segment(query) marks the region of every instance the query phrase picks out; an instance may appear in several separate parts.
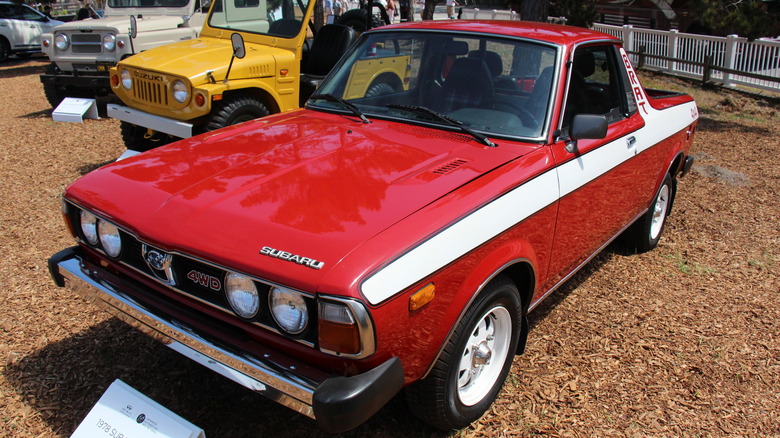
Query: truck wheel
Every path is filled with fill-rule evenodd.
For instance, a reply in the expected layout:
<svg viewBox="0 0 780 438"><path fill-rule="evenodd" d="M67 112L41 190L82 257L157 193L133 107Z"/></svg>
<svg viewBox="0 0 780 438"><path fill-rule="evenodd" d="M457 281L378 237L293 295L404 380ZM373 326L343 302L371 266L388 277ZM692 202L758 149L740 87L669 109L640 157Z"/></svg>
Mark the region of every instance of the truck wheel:
<svg viewBox="0 0 780 438"><path fill-rule="evenodd" d="M44 82L43 84L43 88L45 96L52 108L56 108L67 96L65 90L57 86L57 85ZM51 63L47 68L45 73L48 75L58 74L60 71L56 64Z"/></svg>
<svg viewBox="0 0 780 438"><path fill-rule="evenodd" d="M522 306L519 293L515 285L507 277L499 276L490 282L465 314L428 376L407 388L406 393L410 409L424 421L442 430L459 429L465 427L482 416L494 401L508 374L519 341Z"/></svg>
<svg viewBox="0 0 780 438"><path fill-rule="evenodd" d="M5 37L1 36L0 37L0 62L4 62L7 61L11 53L10 46L9 42L8 41Z"/></svg>
<svg viewBox="0 0 780 438"><path fill-rule="evenodd" d="M371 83L367 90L364 97L375 97L394 93L402 91L402 85L400 80L394 75L386 77L382 75Z"/></svg>
<svg viewBox="0 0 780 438"><path fill-rule="evenodd" d="M123 121L120 124L122 138L127 149L142 152L150 150L169 143L175 138L165 133L157 132L150 136L148 135L149 129Z"/></svg>
<svg viewBox="0 0 780 438"><path fill-rule="evenodd" d="M353 9L343 13L336 23L350 27L360 34L366 31L366 23L367 11L364 9ZM384 24L380 18L375 15L372 18L372 28L379 27Z"/></svg>
<svg viewBox="0 0 780 438"><path fill-rule="evenodd" d="M254 97L244 95L240 95L235 97L223 100L220 105L216 106L213 111L210 121L206 124L206 131L210 131L252 120L271 114L266 105Z"/></svg>
<svg viewBox="0 0 780 438"><path fill-rule="evenodd" d="M627 248L638 253L646 252L651 250L656 247L659 241L665 225L667 216L671 210L673 198L675 194L676 186L675 182L671 176L667 173L648 211L625 231L624 237L624 242Z"/></svg>

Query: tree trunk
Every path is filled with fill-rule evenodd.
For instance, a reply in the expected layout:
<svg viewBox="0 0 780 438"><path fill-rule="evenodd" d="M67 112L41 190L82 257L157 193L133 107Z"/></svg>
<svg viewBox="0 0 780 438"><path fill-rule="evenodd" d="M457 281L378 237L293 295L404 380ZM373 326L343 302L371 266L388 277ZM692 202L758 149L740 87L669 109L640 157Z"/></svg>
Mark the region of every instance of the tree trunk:
<svg viewBox="0 0 780 438"><path fill-rule="evenodd" d="M422 18L424 20L433 20L433 16L435 9L435 7L438 2L438 0L425 0L424 11L423 9Z"/></svg>
<svg viewBox="0 0 780 438"><path fill-rule="evenodd" d="M521 19L525 21L546 22L548 15L549 0L520 0L520 6L518 11Z"/></svg>

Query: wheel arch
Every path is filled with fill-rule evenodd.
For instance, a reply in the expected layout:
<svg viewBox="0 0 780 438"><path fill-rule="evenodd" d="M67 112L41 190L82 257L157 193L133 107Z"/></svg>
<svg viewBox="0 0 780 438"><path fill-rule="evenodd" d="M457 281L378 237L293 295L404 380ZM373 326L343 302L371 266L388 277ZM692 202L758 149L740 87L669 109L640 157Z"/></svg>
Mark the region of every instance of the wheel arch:
<svg viewBox="0 0 780 438"><path fill-rule="evenodd" d="M376 83L383 82L387 83L393 87L397 91L403 90L403 80L391 69L386 69L379 72L372 79L369 83L369 88Z"/></svg>
<svg viewBox="0 0 780 438"><path fill-rule="evenodd" d="M251 87L253 88L246 88L224 91L223 95L223 99L228 99L238 95L250 96L262 102L268 109L270 114L275 114L281 112L278 101L274 95L273 95L267 90L263 88Z"/></svg>

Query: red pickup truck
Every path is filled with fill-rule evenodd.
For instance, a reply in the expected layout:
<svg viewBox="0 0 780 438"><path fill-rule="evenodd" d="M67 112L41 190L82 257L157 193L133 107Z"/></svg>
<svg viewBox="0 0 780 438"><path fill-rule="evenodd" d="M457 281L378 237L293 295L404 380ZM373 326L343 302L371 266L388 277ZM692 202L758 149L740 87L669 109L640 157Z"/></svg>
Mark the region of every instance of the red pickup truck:
<svg viewBox="0 0 780 438"><path fill-rule="evenodd" d="M95 170L68 187L63 198L63 215L78 244L50 257L53 280L103 304L109 311L204 366L317 421L322 428L336 432L357 427L403 389L414 414L442 429L462 428L481 417L503 385L514 356L523 352L528 334L527 314L608 244L618 237L635 252L655 248L673 203L678 179L693 163L688 153L698 120L697 108L690 95L643 90L619 39L587 29L535 23L446 20L386 26L364 33L301 109L202 134ZM367 78L383 68L382 80L366 83Z"/></svg>

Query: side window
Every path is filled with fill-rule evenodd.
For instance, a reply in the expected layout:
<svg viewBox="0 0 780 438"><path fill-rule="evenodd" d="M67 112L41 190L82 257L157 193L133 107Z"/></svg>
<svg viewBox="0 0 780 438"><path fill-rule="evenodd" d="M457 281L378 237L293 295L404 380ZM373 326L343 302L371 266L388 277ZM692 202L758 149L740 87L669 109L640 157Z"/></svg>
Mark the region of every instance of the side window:
<svg viewBox="0 0 780 438"><path fill-rule="evenodd" d="M610 124L622 120L635 111L636 104L629 105L629 98L632 102L634 97L627 93L625 74L613 45L583 46L577 48L574 54L573 60L569 65L569 83L563 125L567 129L575 114L593 114L604 115Z"/></svg>

